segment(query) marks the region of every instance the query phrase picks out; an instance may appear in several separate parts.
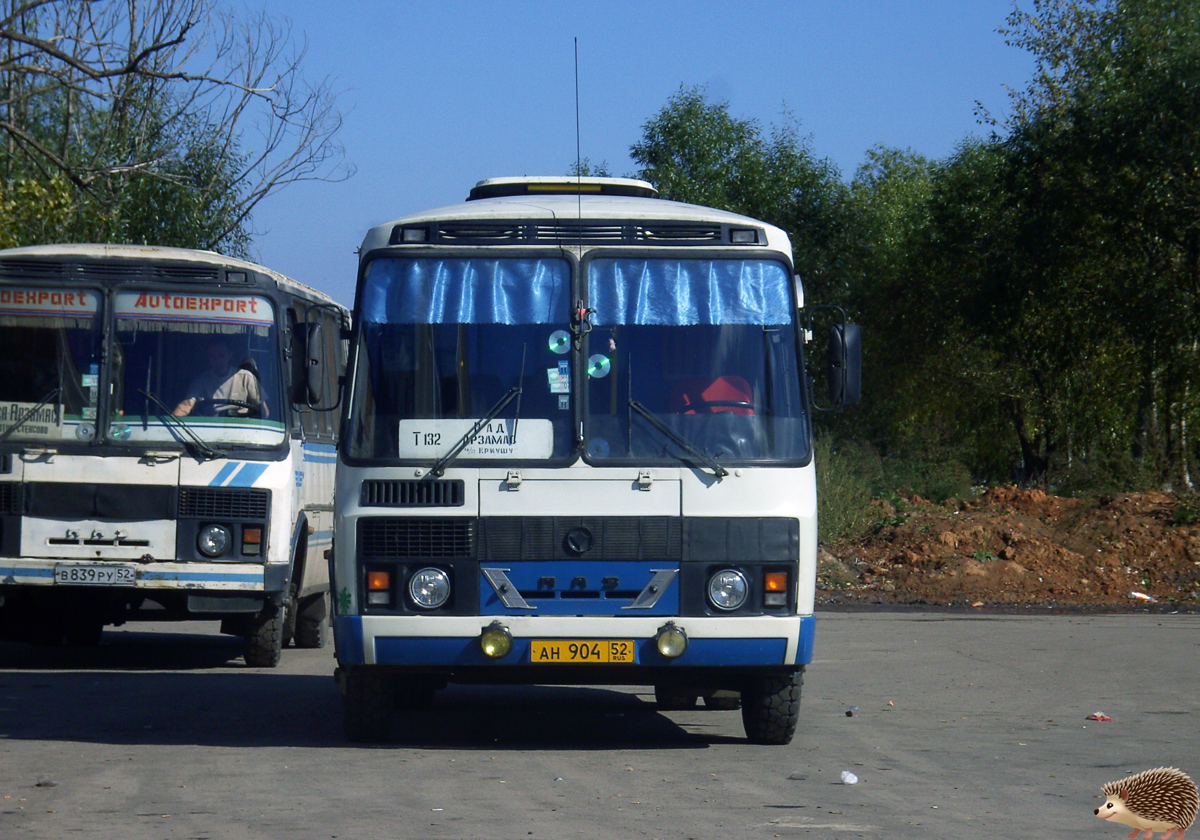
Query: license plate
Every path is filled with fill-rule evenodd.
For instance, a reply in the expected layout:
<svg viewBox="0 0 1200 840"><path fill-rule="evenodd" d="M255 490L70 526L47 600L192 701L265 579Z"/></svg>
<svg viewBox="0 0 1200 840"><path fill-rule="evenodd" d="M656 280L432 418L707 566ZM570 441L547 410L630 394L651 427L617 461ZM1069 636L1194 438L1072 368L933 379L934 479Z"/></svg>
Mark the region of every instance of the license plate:
<svg viewBox="0 0 1200 840"><path fill-rule="evenodd" d="M56 565L54 571L54 579L57 584L83 585L136 586L135 566L127 564L120 565L110 564L92 563L90 564L64 564Z"/></svg>
<svg viewBox="0 0 1200 840"><path fill-rule="evenodd" d="M633 640L532 640L531 645L531 663L536 664L631 664L635 661Z"/></svg>

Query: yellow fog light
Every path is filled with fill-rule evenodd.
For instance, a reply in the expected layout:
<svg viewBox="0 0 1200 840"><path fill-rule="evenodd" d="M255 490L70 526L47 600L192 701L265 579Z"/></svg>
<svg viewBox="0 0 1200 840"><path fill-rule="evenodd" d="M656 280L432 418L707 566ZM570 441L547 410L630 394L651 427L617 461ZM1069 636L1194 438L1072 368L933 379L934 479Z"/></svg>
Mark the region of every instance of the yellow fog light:
<svg viewBox="0 0 1200 840"><path fill-rule="evenodd" d="M656 646L659 653L665 658L674 659L683 655L688 645L688 639L683 629L677 626L673 622L669 622L659 629L656 636Z"/></svg>
<svg viewBox="0 0 1200 840"><path fill-rule="evenodd" d="M511 652L513 643L510 631L497 620L482 630L479 641L482 651L488 657L494 659L503 658Z"/></svg>

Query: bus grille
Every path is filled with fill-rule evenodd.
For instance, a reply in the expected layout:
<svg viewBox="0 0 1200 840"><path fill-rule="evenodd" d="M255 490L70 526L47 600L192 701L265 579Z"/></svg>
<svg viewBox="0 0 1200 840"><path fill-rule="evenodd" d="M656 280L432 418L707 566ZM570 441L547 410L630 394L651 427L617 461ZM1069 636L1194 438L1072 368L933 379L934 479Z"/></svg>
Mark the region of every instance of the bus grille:
<svg viewBox="0 0 1200 840"><path fill-rule="evenodd" d="M661 245L666 246L763 244L766 235L756 230L753 242L733 241L728 224L696 222L600 220L467 220L432 222L419 225L396 225L388 244L403 245L411 241L418 244L507 245L540 244L567 245ZM415 227L426 230L423 238L408 241L404 237L404 231Z"/></svg>
<svg viewBox="0 0 1200 840"><path fill-rule="evenodd" d="M679 560L682 556L682 520L676 517L489 517L482 520L480 558L489 562L523 560L569 559L577 556L589 560ZM574 553L568 549L568 533L583 530L589 535L590 547L582 553Z"/></svg>
<svg viewBox="0 0 1200 840"><path fill-rule="evenodd" d="M262 520L267 518L270 504L270 492L262 489L207 488L185 487L179 490L179 517L226 519L253 519Z"/></svg>
<svg viewBox="0 0 1200 840"><path fill-rule="evenodd" d="M475 520L466 518L365 518L360 520L359 554L370 559L397 558L470 558L474 556Z"/></svg>
<svg viewBox="0 0 1200 840"><path fill-rule="evenodd" d="M372 480L363 481L360 496L360 505L364 507L455 507L464 505L465 487L463 480L428 481L416 480Z"/></svg>
<svg viewBox="0 0 1200 840"><path fill-rule="evenodd" d="M21 515L23 506L23 498L22 485L18 482L5 482L0 484L0 514Z"/></svg>
<svg viewBox="0 0 1200 840"><path fill-rule="evenodd" d="M193 282L215 282L220 279L217 267L213 266L178 264L164 264L152 261L92 261L70 262L63 256L47 259L0 260L0 277L24 280L33 279L46 279L67 282L71 281L102 280L112 278L131 280L159 280Z"/></svg>

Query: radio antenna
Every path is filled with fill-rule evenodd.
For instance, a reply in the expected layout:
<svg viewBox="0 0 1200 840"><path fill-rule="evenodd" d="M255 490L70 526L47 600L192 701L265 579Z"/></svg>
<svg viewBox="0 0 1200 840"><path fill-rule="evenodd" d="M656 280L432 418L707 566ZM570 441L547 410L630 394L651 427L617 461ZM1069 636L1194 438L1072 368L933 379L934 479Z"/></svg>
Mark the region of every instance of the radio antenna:
<svg viewBox="0 0 1200 840"><path fill-rule="evenodd" d="M576 143L577 147L576 172L577 180L577 200L578 216L581 220L582 212L581 198L582 192L581 181L582 177L580 115L579 75L578 39L577 35L574 39L575 85Z"/></svg>

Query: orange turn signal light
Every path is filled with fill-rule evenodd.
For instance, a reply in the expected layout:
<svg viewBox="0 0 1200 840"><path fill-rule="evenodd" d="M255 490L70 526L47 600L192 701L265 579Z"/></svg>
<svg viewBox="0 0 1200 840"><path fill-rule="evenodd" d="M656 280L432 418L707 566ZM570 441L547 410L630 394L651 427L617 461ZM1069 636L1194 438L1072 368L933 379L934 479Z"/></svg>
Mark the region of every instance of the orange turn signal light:
<svg viewBox="0 0 1200 840"><path fill-rule="evenodd" d="M244 544L261 544L262 538L262 529L257 527L253 528L248 527L243 529L242 536Z"/></svg>
<svg viewBox="0 0 1200 840"><path fill-rule="evenodd" d="M784 572L767 572L764 576L764 581L765 591L770 592L785 592L787 588L788 573Z"/></svg>
<svg viewBox="0 0 1200 840"><path fill-rule="evenodd" d="M367 573L367 588L374 591L385 590L390 590L390 573L387 571L371 571Z"/></svg>

